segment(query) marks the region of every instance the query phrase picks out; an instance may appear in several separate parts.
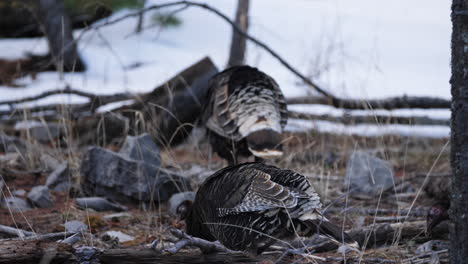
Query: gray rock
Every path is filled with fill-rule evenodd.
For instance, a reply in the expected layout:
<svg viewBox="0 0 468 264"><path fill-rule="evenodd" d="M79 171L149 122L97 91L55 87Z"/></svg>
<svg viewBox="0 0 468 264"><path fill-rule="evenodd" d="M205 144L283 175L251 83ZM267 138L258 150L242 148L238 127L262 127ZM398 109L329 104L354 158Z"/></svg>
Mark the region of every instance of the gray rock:
<svg viewBox="0 0 468 264"><path fill-rule="evenodd" d="M0 152L10 153L11 152L24 154L26 151L28 147L28 143L20 138L9 136L3 133L0 133Z"/></svg>
<svg viewBox="0 0 468 264"><path fill-rule="evenodd" d="M160 166L160 162L159 149L149 134L146 133L138 136L127 136L126 140L119 152L121 154L131 159L147 162L145 163L158 167Z"/></svg>
<svg viewBox="0 0 468 264"><path fill-rule="evenodd" d="M128 208L119 204L115 202L112 202L105 198L99 197L81 197L83 198L78 198L77 197L76 202L82 209L90 208L96 211L124 211L128 210Z"/></svg>
<svg viewBox="0 0 468 264"><path fill-rule="evenodd" d="M116 201L128 202L129 201L165 201L169 199L172 194L190 189L188 180L178 175L169 173L158 167L143 161L134 160L129 158L125 155L117 153L98 147L90 147L84 156L81 164L82 186L83 191L88 195L95 195L109 198Z"/></svg>
<svg viewBox="0 0 468 264"><path fill-rule="evenodd" d="M191 205L195 199L196 193L194 192L180 192L182 193L177 193L171 196L168 203L169 203L169 213L174 216L177 216L183 218L187 214L189 210Z"/></svg>
<svg viewBox="0 0 468 264"><path fill-rule="evenodd" d="M45 123L47 124L40 123L29 128L29 132L32 137L38 141L42 143L46 143L54 140L55 139L59 137L63 130L63 125L57 123L51 122L53 123Z"/></svg>
<svg viewBox="0 0 468 264"><path fill-rule="evenodd" d="M11 193L15 196L24 196L26 195L26 191L22 189L18 189L20 190L16 190Z"/></svg>
<svg viewBox="0 0 468 264"><path fill-rule="evenodd" d="M345 186L349 186L353 191L354 195L374 196L380 194L381 190L386 191L393 187L394 181L394 171L392 165L388 162L375 157L361 151L357 151L352 154L347 165L345 181Z"/></svg>
<svg viewBox="0 0 468 264"><path fill-rule="evenodd" d="M74 221L69 221L65 222L64 226L66 232L86 232L88 228L88 226L82 222L81 221L73 220Z"/></svg>
<svg viewBox="0 0 468 264"><path fill-rule="evenodd" d="M134 240L136 238L132 236L131 236L120 231L117 231L111 230L104 233L104 235L106 235L110 237L110 238L119 239L117 240L121 243Z"/></svg>
<svg viewBox="0 0 468 264"><path fill-rule="evenodd" d="M15 153L11 152L3 155L0 155L0 166L10 166L12 167L19 163L21 159L21 154L19 153Z"/></svg>
<svg viewBox="0 0 468 264"><path fill-rule="evenodd" d="M84 246L77 246L75 250L74 254L76 257L76 263L89 264L94 264L101 263L100 259L99 261L99 256L101 255L103 250L96 247Z"/></svg>
<svg viewBox="0 0 468 264"><path fill-rule="evenodd" d="M16 212L20 212L30 210L31 208L27 201L21 198L13 196L9 197L7 197L3 202L2 207L5 208L9 208L11 211Z"/></svg>
<svg viewBox="0 0 468 264"><path fill-rule="evenodd" d="M40 208L48 208L53 207L54 204L53 199L51 195L47 186L41 186L36 186L32 188L27 197L30 202L34 205Z"/></svg>
<svg viewBox="0 0 468 264"><path fill-rule="evenodd" d="M70 168L69 170L68 162L64 162L58 166L47 178L46 182L46 186L51 189L55 191L65 192L69 190L70 189L72 184L71 181Z"/></svg>
<svg viewBox="0 0 468 264"><path fill-rule="evenodd" d="M53 171L58 168L61 164L60 161L48 154L42 154L40 158L41 166L44 170L49 171Z"/></svg>

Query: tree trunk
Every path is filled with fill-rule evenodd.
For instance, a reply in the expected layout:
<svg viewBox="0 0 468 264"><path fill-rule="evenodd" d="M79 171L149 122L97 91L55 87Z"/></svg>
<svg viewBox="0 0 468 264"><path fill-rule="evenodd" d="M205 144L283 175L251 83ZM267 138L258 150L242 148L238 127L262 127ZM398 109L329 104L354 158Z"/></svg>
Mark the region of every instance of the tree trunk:
<svg viewBox="0 0 468 264"><path fill-rule="evenodd" d="M228 67L238 65L243 65L245 56L246 44L246 37L242 36L237 32L233 28L233 31L230 51L230 55L228 63ZM238 7L237 7L235 23L246 33L248 29L248 20L249 0L238 0Z"/></svg>
<svg viewBox="0 0 468 264"><path fill-rule="evenodd" d="M453 28L451 44L452 48L452 54L451 65L452 69L451 86L452 99L451 142L451 164L453 172L453 180L451 200L450 217L453 223L450 232L451 248L451 263L465 263L468 258L468 151L468 77L466 73L468 67L468 0L453 0L452 5L452 18Z"/></svg>
<svg viewBox="0 0 468 264"><path fill-rule="evenodd" d="M143 24L144 16L145 12L141 12L138 17L137 25L135 31L135 33L141 33L141 32L143 28ZM146 0L139 0L142 2L142 6L144 6L140 9L144 9L146 2Z"/></svg>
<svg viewBox="0 0 468 264"><path fill-rule="evenodd" d="M85 65L80 58L77 50L77 46L73 39L71 23L69 17L65 12L64 1L58 0L38 0L33 8L33 11L47 37L50 52L53 58L53 62L59 72L68 71L82 71L85 69Z"/></svg>

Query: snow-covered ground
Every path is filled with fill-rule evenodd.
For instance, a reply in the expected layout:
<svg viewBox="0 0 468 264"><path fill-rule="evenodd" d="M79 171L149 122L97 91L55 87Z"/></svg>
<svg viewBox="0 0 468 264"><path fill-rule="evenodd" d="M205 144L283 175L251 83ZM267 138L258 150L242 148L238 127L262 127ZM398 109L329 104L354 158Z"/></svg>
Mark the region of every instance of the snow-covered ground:
<svg viewBox="0 0 468 264"><path fill-rule="evenodd" d="M251 0L249 33L265 42L293 65L310 76L326 89L339 96L350 98L377 98L407 94L450 98L449 75L451 22L450 17L450 2L438 0L399 0L387 1L365 0ZM79 51L89 67L85 73L66 73L62 80L57 73L40 73L34 81L29 77L19 80L26 88L11 88L0 85L0 100L19 98L68 85L86 91L103 94L118 92L144 92L149 91L189 65L205 56L209 56L221 70L226 63L229 49L231 33L230 27L218 17L199 8L192 7L178 14L184 23L178 28L162 30L153 27L140 34L133 34L136 26L136 19L128 19L114 25L87 32L79 43ZM449 127L422 127L394 126L390 129L383 129L379 126L364 125L351 127L320 121L291 121L289 129L313 127L325 131L374 135L389 131L393 133L438 136L449 136ZM298 79L261 48L248 43L247 62L274 77L280 85L286 96L300 96L310 92ZM0 40L0 58L19 58L27 51L39 53L48 51L46 41L42 39ZM384 113L403 115L430 115L436 118L449 118L449 110L401 110ZM205 2L233 17L237 0L209 0ZM295 106L294 110L341 115L341 111L325 106ZM85 99L74 96L54 96L41 101L41 103L60 102L80 102ZM130 11L122 11L113 15L110 19L124 15ZM169 2L165 0L152 0L146 4ZM151 15L146 15L146 25L152 24ZM134 63L142 63L141 67L129 69ZM75 31L75 36L79 36L82 31Z"/></svg>

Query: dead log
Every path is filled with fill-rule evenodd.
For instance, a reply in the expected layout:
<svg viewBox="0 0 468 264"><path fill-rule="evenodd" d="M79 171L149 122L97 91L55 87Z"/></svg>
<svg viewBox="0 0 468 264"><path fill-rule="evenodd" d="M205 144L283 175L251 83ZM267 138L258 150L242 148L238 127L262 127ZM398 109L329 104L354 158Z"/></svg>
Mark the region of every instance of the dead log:
<svg viewBox="0 0 468 264"><path fill-rule="evenodd" d="M255 263L266 258L263 255L259 260L241 253L233 253L227 254L223 253L213 254L195 254L181 253L173 255L168 255L162 254L150 249L111 249L103 251L99 258L100 262L104 264L122 263L123 264L153 263Z"/></svg>
<svg viewBox="0 0 468 264"><path fill-rule="evenodd" d="M433 97L422 97L410 96L394 97L382 99L372 99L368 100L358 99L341 99L334 97L326 97L307 96L303 97L286 98L287 104L315 104L328 105L339 108L354 110L388 109L387 110L408 108L431 109L450 109L451 104L450 100Z"/></svg>
<svg viewBox="0 0 468 264"><path fill-rule="evenodd" d="M10 239L8 240L0 240L0 263L12 263L25 264L42 263L41 260L46 260L50 261L44 263L67 263L67 261L71 260L73 256L73 249L71 245L63 243L45 241L43 240L26 240Z"/></svg>
<svg viewBox="0 0 468 264"><path fill-rule="evenodd" d="M399 210L395 209L373 208L368 208L350 207L345 209L341 208L331 207L326 210L328 214L329 213L341 213L345 212L349 214L366 215L372 216L376 215L380 215L380 216L384 215L388 216L389 215L400 215L407 216L405 215L416 217L424 217L427 215L428 207L416 207L409 209L401 209Z"/></svg>
<svg viewBox="0 0 468 264"><path fill-rule="evenodd" d="M413 222L389 223L382 223L354 229L347 231L349 235L353 237L362 247L369 248L375 247L387 244L397 243L401 241L410 239L414 241L423 242L433 239L448 238L449 223L445 222L435 228L433 231L432 237L425 237L426 221L415 221ZM316 241L312 240L312 244L308 241L301 242L301 244L310 245L309 249L313 250L316 252L324 252L334 250L338 247L335 243L329 241L318 244Z"/></svg>
<svg viewBox="0 0 468 264"><path fill-rule="evenodd" d="M365 116L354 116L350 115L336 116L326 115L328 114L320 115L312 114L293 111L289 111L288 115L289 118L293 118L305 120L320 120L341 123L348 125L368 123L366 124L393 124L416 125L433 125L450 126L450 120L440 119L434 119L427 116L420 116L422 117L414 116L408 117L396 116L374 115L370 114Z"/></svg>
<svg viewBox="0 0 468 264"><path fill-rule="evenodd" d="M212 76L216 74L218 70L211 60L207 56L205 58L189 67L165 83L157 87L150 93L140 96L135 103L115 110L114 111L122 114L130 119L130 126L133 130L131 133L137 134L143 131L148 131L156 137L158 143L165 146L170 145L177 144L184 140L190 133L194 125L201 115L202 108L206 101L206 95L208 87L208 83ZM141 127L143 121L147 127Z"/></svg>

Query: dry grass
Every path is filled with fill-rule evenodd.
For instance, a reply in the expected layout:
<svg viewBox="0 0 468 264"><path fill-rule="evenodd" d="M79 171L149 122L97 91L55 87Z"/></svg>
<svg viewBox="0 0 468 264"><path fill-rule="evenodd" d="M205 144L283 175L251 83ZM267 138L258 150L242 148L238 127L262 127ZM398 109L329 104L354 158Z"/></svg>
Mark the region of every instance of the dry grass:
<svg viewBox="0 0 468 264"><path fill-rule="evenodd" d="M448 139L413 138L396 136L366 137L337 135L309 131L297 133L285 133L284 147L286 155L279 159L269 162L277 166L298 171L309 177L320 194L325 205L333 201L333 208L343 208L347 207L401 209L416 206L428 205L430 201L423 194L398 197L398 193L382 195L379 199L367 199L348 197L344 179L348 157L356 150L365 150L392 163L396 172L396 185L405 182L415 190L420 190L426 177L417 176L431 171L434 173L450 173L449 154L449 147L443 149ZM47 209L35 209L17 214L7 209L0 209L0 224L12 226L41 233L55 232L63 230L63 223L72 220L79 220L89 224L91 228L89 235L79 243L104 247L115 247L115 241L102 241L98 236L107 230L119 230L135 237L134 241L124 243L119 247L140 247L157 238L164 240L170 236L167 231L169 227L182 228L185 224L169 216L164 204L160 205L154 203L133 205L129 203L131 217L119 219L102 220L105 215L110 214L78 209L73 201L77 190L67 194L52 192L55 198L55 207ZM26 171L23 177L7 181L8 190L22 189L29 191L33 186L44 184L48 173L44 172L37 176L28 172L43 169L39 157L45 153L61 161L68 161L72 172L72 180L79 184L81 176L79 170L82 151L78 145L78 140L73 130L73 124L65 119L58 120L64 128L62 136L45 145L34 140L28 130L20 131L4 129L5 132L21 137L31 144L29 149L16 164L9 164L8 169ZM162 147L160 152L162 164L177 172L183 172L195 167L199 167L214 171L228 164L211 152L211 148L203 136L203 130L195 129L188 141L176 147L164 146L163 142L158 142ZM411 256L419 240L401 241L397 236L393 245L379 249L368 249L362 252L361 259L380 258L395 260ZM375 223L375 216L365 216L341 213L327 214L331 220L343 224L344 229ZM118 150L122 142L115 144L104 138L97 138L96 142L111 150ZM144 127L149 123L144 121L142 114L136 114L141 131L155 129L151 127ZM341 257L332 252L317 255L331 257ZM4 192L2 196L10 196L12 192ZM25 120L29 120L30 115L25 113ZM106 127L98 127L101 131ZM157 134L157 129L151 132ZM69 114L64 111L63 116ZM198 183L194 182L195 189Z"/></svg>

